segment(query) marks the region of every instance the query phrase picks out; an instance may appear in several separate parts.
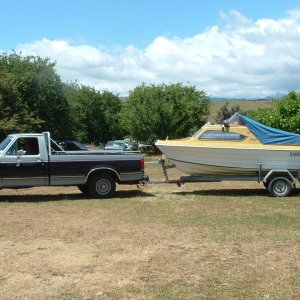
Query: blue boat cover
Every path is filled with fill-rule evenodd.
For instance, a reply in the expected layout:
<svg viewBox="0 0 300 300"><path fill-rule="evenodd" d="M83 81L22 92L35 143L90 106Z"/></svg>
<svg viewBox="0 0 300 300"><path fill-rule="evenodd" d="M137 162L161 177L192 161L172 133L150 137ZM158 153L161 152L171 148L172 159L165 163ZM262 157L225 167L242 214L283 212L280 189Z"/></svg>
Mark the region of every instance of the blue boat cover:
<svg viewBox="0 0 300 300"><path fill-rule="evenodd" d="M237 113L231 117L226 123L231 124L236 122L242 125L243 124L248 127L248 128L257 139L263 144L291 145L300 145L300 135L281 130L266 126L243 115Z"/></svg>

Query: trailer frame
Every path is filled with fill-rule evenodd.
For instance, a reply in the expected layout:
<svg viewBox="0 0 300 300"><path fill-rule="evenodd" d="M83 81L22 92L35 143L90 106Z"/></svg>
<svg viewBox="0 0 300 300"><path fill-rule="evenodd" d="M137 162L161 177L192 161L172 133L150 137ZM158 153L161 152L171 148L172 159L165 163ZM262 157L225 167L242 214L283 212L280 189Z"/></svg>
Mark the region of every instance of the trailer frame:
<svg viewBox="0 0 300 300"><path fill-rule="evenodd" d="M237 177L239 176L224 176L220 175L216 176L200 176L190 175L182 176L178 179L170 179L168 174L168 170L175 167L174 165L170 165L165 158L161 157L159 161L161 165L163 174L164 176L164 180L152 181L150 180L146 183L153 184L175 184L179 187L186 183L209 182L236 181L256 181L263 184L268 191L270 196L281 197L285 197L291 194L292 190L296 188L296 183L300 181L300 170L296 173L292 174L288 169L278 169L264 170L261 161L257 170L257 175L255 176Z"/></svg>

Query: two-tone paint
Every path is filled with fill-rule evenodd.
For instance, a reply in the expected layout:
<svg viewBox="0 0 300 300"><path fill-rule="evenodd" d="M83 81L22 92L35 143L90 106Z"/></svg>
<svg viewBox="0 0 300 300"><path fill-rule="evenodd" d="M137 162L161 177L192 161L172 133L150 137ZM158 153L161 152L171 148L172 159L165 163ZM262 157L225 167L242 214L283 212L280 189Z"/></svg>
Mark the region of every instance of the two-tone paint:
<svg viewBox="0 0 300 300"><path fill-rule="evenodd" d="M142 182L144 178L144 157L140 154L110 153L98 151L75 152L55 151L52 147L50 134L48 132L40 134L13 134L8 136L5 141L0 144L0 174L1 178L0 185L1 188L12 188L38 186L57 186L61 185L65 186L86 184L91 176L98 172L105 172L111 174L119 184L129 184ZM13 155L9 152L12 146L19 138L35 138L38 140L39 152L33 155Z"/></svg>
<svg viewBox="0 0 300 300"><path fill-rule="evenodd" d="M250 131L246 126L242 126L238 124L232 124L229 128L219 124L215 125L206 124L197 132L191 137L183 139L173 140L157 140L156 145L167 158L180 170L185 173L194 176L214 176L219 175L227 177L236 176L244 177L255 176L261 167L263 174L267 174L271 169L288 170L296 177L300 179L300 146L290 145L263 145ZM213 131L236 134L241 136L241 140L215 140L211 139L207 140L202 138L206 133Z"/></svg>

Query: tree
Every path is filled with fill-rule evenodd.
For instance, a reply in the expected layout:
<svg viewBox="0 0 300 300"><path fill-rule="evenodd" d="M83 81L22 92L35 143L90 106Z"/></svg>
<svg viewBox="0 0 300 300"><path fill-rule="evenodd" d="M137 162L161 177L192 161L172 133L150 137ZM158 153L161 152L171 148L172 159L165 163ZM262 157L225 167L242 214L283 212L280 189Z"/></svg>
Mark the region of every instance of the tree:
<svg viewBox="0 0 300 300"><path fill-rule="evenodd" d="M1 60L0 63L0 136L1 140L8 134L14 132L27 132L39 130L41 128L43 121L37 117L32 114L27 104L23 102L19 95L16 87L14 82L11 77L11 75L5 68L1 68Z"/></svg>
<svg viewBox="0 0 300 300"><path fill-rule="evenodd" d="M229 102L225 102L225 103L220 109L217 114L216 118L216 122L219 124L224 123L222 122L230 118L234 113L239 112L243 114L246 114L246 112L241 111L240 107L237 103L237 105L232 105L230 109L229 106Z"/></svg>
<svg viewBox="0 0 300 300"><path fill-rule="evenodd" d="M179 84L148 85L144 84L140 85L130 92L128 99L124 104L121 111L121 119L124 130L134 139L148 143L152 143L158 138L165 139L166 137L175 138L186 136L190 131L194 131L204 124L209 113L210 104L210 100L204 91L199 91L193 86L186 86Z"/></svg>
<svg viewBox="0 0 300 300"><path fill-rule="evenodd" d="M275 107L270 109L270 108L259 109L255 111L250 112L249 115L252 118L268 126L274 127L280 129L300 134L300 94L294 91L290 91L282 100L274 100L275 104Z"/></svg>
<svg viewBox="0 0 300 300"><path fill-rule="evenodd" d="M63 86L60 78L55 71L55 63L51 63L49 59L43 59L39 57L31 56L23 57L15 53L9 55L4 54L0 55L0 65L1 69L9 79L14 89L14 95L23 107L28 108L33 119L41 120L37 129L44 131L51 131L57 138L62 136L71 129L68 127L69 111L68 104L63 93ZM12 118L14 111L13 106L11 106L9 110L9 114Z"/></svg>
<svg viewBox="0 0 300 300"><path fill-rule="evenodd" d="M66 88L67 96L72 116L71 122L73 127L73 135L80 140L85 142L104 143L112 139L116 139L121 137L122 133L120 129L119 118L119 112L121 109L121 100L115 95L108 91L98 91L91 87L85 86L79 86L75 84Z"/></svg>

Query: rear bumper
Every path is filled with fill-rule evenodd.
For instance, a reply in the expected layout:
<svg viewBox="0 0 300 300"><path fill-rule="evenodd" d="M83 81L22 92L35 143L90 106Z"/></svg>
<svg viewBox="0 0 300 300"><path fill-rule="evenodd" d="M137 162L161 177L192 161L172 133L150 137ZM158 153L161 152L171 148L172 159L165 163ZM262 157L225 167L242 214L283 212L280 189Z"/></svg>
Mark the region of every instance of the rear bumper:
<svg viewBox="0 0 300 300"><path fill-rule="evenodd" d="M143 171L139 171L141 172L136 172L120 173L119 175L119 179L120 183L136 182L140 182L149 181L149 177L146 175L145 175Z"/></svg>

